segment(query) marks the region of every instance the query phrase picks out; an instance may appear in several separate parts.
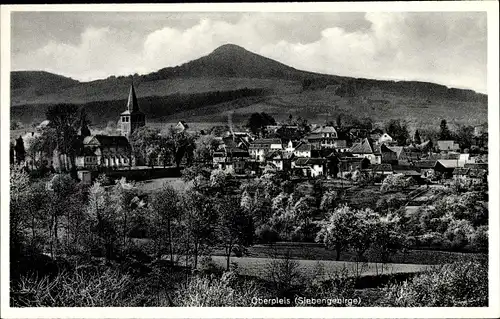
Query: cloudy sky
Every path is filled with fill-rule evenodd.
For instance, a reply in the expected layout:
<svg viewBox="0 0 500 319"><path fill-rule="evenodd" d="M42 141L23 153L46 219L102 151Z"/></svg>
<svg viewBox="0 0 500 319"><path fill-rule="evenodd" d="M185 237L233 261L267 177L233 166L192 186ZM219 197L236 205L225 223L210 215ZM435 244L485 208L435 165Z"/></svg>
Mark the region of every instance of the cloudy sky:
<svg viewBox="0 0 500 319"><path fill-rule="evenodd" d="M487 33L486 12L403 13L399 12L315 13L206 13L58 12L16 12L11 15L12 70L45 70L83 81L104 78L113 75L144 74L169 66L175 66L207 54L222 44L232 43L299 69L330 74L383 79L431 81L453 87L468 88L485 93L487 88Z"/></svg>

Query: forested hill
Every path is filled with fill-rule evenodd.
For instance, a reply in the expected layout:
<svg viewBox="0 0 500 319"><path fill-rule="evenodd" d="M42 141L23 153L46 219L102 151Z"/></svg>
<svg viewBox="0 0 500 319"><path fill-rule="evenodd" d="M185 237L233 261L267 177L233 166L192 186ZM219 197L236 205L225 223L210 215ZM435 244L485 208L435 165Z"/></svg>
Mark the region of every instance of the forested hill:
<svg viewBox="0 0 500 319"><path fill-rule="evenodd" d="M280 105L286 114L288 108L292 109L300 102L302 108L318 103L306 92L317 91L324 91L323 104L334 105L345 100L361 99L361 104L365 103L372 104L378 101L387 106L398 108L400 103L408 104L410 100L424 102L428 107L447 108L441 113L458 112L468 106L462 105L458 111L453 105L457 103L468 103L472 113L484 113L487 106L487 95L468 90L456 89L433 83L410 81L387 81L368 79L353 78L302 71L254 53L236 45L228 44L218 48L208 55L175 67L170 67L145 75L134 75L133 79L138 97L145 100L156 99L176 95L197 103L188 102L186 107L166 104L157 104L148 118L153 120L165 115L210 106L212 102L204 103L198 99L204 94L208 96L225 92L241 92L236 94L228 93L221 100L225 103L231 100L226 96L232 96L237 103L229 107L237 112L238 106L250 104L239 101L242 97L255 96L271 96L293 101L292 103ZM29 121L29 113L36 118L43 117L42 109L53 104L94 104L113 112L119 107L115 106L127 97L132 76L110 77L105 79L88 82L81 82L59 75L38 71L17 71L11 73L11 105L18 110L13 110L14 118L24 112L23 121ZM90 107L90 111L94 112L97 108ZM94 113L94 117L99 117L100 113ZM242 90L247 90L241 97ZM466 117L461 112L458 116Z"/></svg>

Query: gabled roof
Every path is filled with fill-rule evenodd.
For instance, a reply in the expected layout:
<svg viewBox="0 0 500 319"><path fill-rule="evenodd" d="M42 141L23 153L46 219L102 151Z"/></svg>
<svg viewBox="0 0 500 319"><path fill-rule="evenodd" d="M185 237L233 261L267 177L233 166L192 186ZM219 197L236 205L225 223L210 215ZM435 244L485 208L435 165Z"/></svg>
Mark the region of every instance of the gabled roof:
<svg viewBox="0 0 500 319"><path fill-rule="evenodd" d="M89 144L97 144L102 147L118 147L116 146L130 148L130 144L127 138L123 136L119 136L99 135L94 135L96 136L91 136L85 137L83 141L84 145Z"/></svg>
<svg viewBox="0 0 500 319"><path fill-rule="evenodd" d="M440 159L441 160L437 160L435 165L437 165L439 164L446 168L453 168L462 167L464 166L459 164L461 164L460 162L456 160L452 160Z"/></svg>
<svg viewBox="0 0 500 319"><path fill-rule="evenodd" d="M333 126L321 126L316 128L310 133L334 133L336 136L337 132Z"/></svg>
<svg viewBox="0 0 500 319"><path fill-rule="evenodd" d="M350 152L354 154L373 154L374 152L372 146L367 138L364 138L361 142L353 144L349 151Z"/></svg>
<svg viewBox="0 0 500 319"><path fill-rule="evenodd" d="M141 113L139 109L138 103L136 95L135 90L133 83L132 83L130 87L129 94L127 102L127 110L121 113L122 115L126 115L134 113Z"/></svg>
<svg viewBox="0 0 500 319"><path fill-rule="evenodd" d="M388 148L394 152L396 153L398 159L399 159L401 155L404 151L404 148L401 146L389 146Z"/></svg>
<svg viewBox="0 0 500 319"><path fill-rule="evenodd" d="M298 145L295 149L295 151L302 151L300 152L311 151L312 149L312 145L308 143L304 142L302 142L302 143Z"/></svg>

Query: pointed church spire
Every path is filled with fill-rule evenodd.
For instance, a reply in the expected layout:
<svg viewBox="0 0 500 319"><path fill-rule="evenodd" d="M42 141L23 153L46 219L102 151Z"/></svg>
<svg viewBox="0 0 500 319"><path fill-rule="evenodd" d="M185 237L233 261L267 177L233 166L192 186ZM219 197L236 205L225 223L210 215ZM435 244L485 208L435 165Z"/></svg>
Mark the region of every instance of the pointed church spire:
<svg viewBox="0 0 500 319"><path fill-rule="evenodd" d="M127 108L129 112L135 112L139 111L139 109L137 99L135 92L133 81L132 82L130 89L127 105Z"/></svg>

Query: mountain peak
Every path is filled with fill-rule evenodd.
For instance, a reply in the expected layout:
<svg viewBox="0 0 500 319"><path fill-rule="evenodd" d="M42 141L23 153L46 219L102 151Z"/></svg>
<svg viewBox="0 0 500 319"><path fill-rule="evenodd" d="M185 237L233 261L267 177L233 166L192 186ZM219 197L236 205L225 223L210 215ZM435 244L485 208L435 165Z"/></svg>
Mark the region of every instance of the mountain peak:
<svg viewBox="0 0 500 319"><path fill-rule="evenodd" d="M237 52L247 52L249 51L240 46L233 44L229 43L220 46L213 51L212 53L218 53Z"/></svg>

